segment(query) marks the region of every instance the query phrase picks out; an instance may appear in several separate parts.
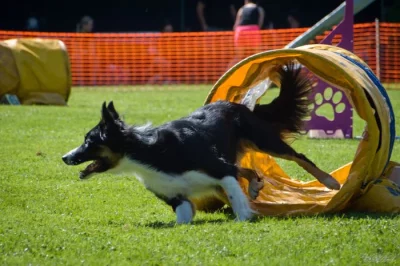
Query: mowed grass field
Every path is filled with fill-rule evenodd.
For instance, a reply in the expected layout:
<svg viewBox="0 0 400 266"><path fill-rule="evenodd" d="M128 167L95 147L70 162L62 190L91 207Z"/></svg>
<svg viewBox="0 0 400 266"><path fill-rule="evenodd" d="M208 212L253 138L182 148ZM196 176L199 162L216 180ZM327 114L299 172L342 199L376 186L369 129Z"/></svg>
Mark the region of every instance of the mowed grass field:
<svg viewBox="0 0 400 266"><path fill-rule="evenodd" d="M103 101L113 100L117 109L128 123L138 125L150 121L155 125L184 116L203 104L211 86L171 86L167 87L135 88L73 88L68 107L46 106L0 106L0 261L2 265L377 265L400 265L400 216L353 213L326 216L285 218L264 217L253 222L234 222L230 213L197 213L193 225L175 225L175 216L171 209L146 190L133 176L101 174L85 181L79 180L79 172L85 165L67 166L61 161L61 156L81 143L86 132L98 123L100 116L100 108ZM329 172L351 161L354 155L359 140L319 140L302 138L293 143L294 148L305 154L323 169ZM303 180L313 179L294 163L279 160L281 166L290 176ZM397 121L400 121L400 91L389 91ZM360 135L364 126L363 121L355 118L355 136ZM392 159L400 162L400 141L396 141ZM267 100L277 95L277 90L272 90L265 96ZM400 130L398 122L396 128L399 136Z"/></svg>

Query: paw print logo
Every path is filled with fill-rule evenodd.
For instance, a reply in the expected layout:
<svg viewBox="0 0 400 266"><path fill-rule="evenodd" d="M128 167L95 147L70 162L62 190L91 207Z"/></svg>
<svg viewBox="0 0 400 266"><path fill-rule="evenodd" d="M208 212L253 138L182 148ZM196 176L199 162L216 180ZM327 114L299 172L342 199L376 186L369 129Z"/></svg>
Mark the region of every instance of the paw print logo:
<svg viewBox="0 0 400 266"><path fill-rule="evenodd" d="M327 87L322 93L318 92L315 96L314 101L316 102L312 106L313 109L316 108L315 113L318 116L323 117L332 122L335 118L335 114L339 114L344 112L347 106L342 102L343 94L340 90L333 93L333 89L331 87Z"/></svg>

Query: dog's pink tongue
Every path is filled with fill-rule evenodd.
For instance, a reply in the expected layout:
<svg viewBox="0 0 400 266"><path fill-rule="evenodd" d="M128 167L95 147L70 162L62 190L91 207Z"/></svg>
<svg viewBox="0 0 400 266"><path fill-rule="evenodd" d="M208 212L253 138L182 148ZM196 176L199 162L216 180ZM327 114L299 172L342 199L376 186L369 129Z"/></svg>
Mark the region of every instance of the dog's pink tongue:
<svg viewBox="0 0 400 266"><path fill-rule="evenodd" d="M100 173L105 171L109 169L110 167L108 162L104 160L96 160L90 164L83 170L80 173L80 179L86 179L90 174L95 173Z"/></svg>

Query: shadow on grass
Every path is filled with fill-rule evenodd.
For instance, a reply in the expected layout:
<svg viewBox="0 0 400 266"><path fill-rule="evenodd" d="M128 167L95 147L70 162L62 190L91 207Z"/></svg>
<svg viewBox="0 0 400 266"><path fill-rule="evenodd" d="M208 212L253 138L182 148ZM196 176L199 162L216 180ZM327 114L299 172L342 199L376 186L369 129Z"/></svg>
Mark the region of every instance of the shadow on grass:
<svg viewBox="0 0 400 266"><path fill-rule="evenodd" d="M374 219L392 219L400 217L400 214L376 213L367 213L348 212L344 213L327 214L309 215L285 216L263 216L265 215L254 216L251 220L245 221L248 223L255 223L264 222L269 219L281 220L283 221L287 220L302 219L313 219L336 220L351 220ZM208 219L200 219L192 221L189 225L195 225L213 224L217 225L218 224L228 223L235 220L236 217L228 207L227 209L220 210L217 212L225 214L227 219L216 219L212 220ZM155 229L160 229L173 228L179 225L174 221L170 222L155 222L144 224L137 225L143 227L147 227Z"/></svg>
<svg viewBox="0 0 400 266"><path fill-rule="evenodd" d="M395 218L400 217L400 214L380 213L372 213L352 212L345 212L347 213L327 214L322 214L315 217L319 217L324 218L328 220L329 220L341 218L344 219L351 219L355 220L364 219L391 219Z"/></svg>
<svg viewBox="0 0 400 266"><path fill-rule="evenodd" d="M303 219L313 219L336 220L340 220L338 219L347 220L351 220L374 219L394 219L400 217L400 214L380 213L373 213L351 212L346 212L344 213L321 214L310 215L306 215L284 216L265 216L261 215L254 218L251 222L258 222L263 221L266 219L286 220Z"/></svg>
<svg viewBox="0 0 400 266"><path fill-rule="evenodd" d="M224 214L226 217L226 219L195 219L189 224L192 225L215 224L220 224L227 223L231 221L235 220L236 216L233 214L232 210L228 207L223 207L214 211L200 211L203 213L208 214L206 213ZM180 226L174 221L172 222L155 222L139 225L142 226L156 229L171 228L172 228L176 226Z"/></svg>
<svg viewBox="0 0 400 266"><path fill-rule="evenodd" d="M275 219L282 220L297 219L318 218L327 220L342 219L351 219L355 220L362 219L392 219L400 217L400 213L388 213L354 212L349 211L347 212L341 212L329 214L302 215L286 216L276 216L260 215L256 215L250 220L247 222L255 223L260 222L266 219ZM227 216L227 219L235 219L235 216L231 208L225 207L218 210L217 213L222 213Z"/></svg>
<svg viewBox="0 0 400 266"><path fill-rule="evenodd" d="M147 227L155 229L159 229L172 228L181 225L179 225L174 221L172 222L156 222L148 223L140 226L142 226ZM211 220L205 219L203 220L195 220L190 223L190 225L194 225L213 224L221 224L227 221L224 219L219 219Z"/></svg>

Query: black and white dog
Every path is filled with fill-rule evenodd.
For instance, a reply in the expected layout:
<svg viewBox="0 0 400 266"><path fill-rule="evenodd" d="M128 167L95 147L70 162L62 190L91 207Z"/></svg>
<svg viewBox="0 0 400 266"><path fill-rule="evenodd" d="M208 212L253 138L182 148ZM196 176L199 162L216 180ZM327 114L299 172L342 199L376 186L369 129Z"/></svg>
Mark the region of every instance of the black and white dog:
<svg viewBox="0 0 400 266"><path fill-rule="evenodd" d="M242 151L243 143L251 144L258 149L276 157L294 161L315 177L328 188L339 189L340 185L333 177L321 170L304 155L296 152L284 141L288 134L296 134L301 131L303 118L308 114L308 102L305 98L311 89L310 81L301 75L300 70L296 68L290 63L278 69L281 84L280 95L270 103L256 106L253 112L244 105L223 101L214 102L201 107L188 116L156 127L148 126L129 126L121 119L112 102L102 105L100 122L86 134L84 143L61 157L67 165L76 165L93 160L80 174L80 179L86 179L95 174L104 172L119 173L132 173L143 183L145 187L172 207L177 216L177 223L190 223L194 217L195 209L190 199L210 195L214 193L225 193L238 220L242 221L251 218L255 212L251 209L249 201L238 182L238 173L244 175L249 181L249 196L254 199L262 187L262 181L252 170L240 168L236 164Z"/></svg>

